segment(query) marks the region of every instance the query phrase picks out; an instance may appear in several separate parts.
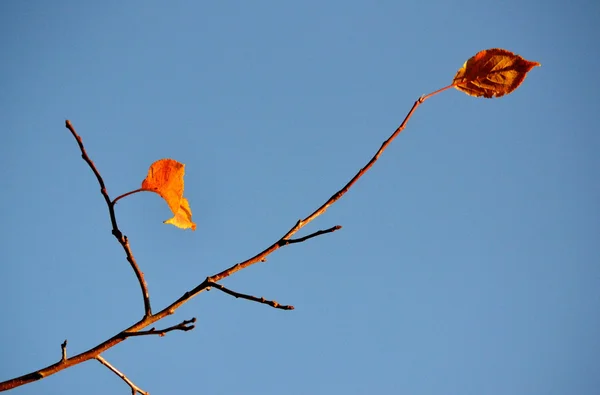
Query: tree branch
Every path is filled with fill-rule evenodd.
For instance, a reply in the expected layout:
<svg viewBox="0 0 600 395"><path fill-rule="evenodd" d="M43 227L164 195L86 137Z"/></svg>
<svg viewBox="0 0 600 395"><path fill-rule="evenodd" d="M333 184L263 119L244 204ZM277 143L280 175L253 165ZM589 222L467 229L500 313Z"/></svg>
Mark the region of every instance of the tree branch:
<svg viewBox="0 0 600 395"><path fill-rule="evenodd" d="M240 298L259 303L268 305L275 308L285 310L294 310L294 306L290 305L282 305L275 301L267 300L263 297L259 298L251 295L239 293L231 290L218 283L209 283L209 287L213 287L223 292L236 298Z"/></svg>
<svg viewBox="0 0 600 395"><path fill-rule="evenodd" d="M65 125L76 140L78 144L84 160L93 172L97 179L101 189L101 193L104 198L108 208L112 227L112 233L121 245L125 251L127 259L131 266L138 280L142 293L145 310L145 317L152 315L150 302L149 291L142 272L136 262L130 247L127 237L123 235L118 226L114 209L114 204L117 202L112 202L109 196L103 179L92 160L90 158L86 151L81 138L77 133L69 120L66 120Z"/></svg>
<svg viewBox="0 0 600 395"><path fill-rule="evenodd" d="M118 376L129 385L132 390L132 395L134 395L138 392L143 395L149 395L149 392L144 391L133 383L130 379L126 377L123 373L118 370L107 361L101 356L99 355L94 358Z"/></svg>
<svg viewBox="0 0 600 395"><path fill-rule="evenodd" d="M2 382L0 382L0 391L7 390L42 379L48 376L88 360L96 358L105 351L117 345L128 337L125 333L138 332L144 328L174 313L177 309L200 293L209 288L219 281L255 263L264 261L266 257L281 247L295 242L290 238L297 232L324 212L347 192L374 164L389 145L406 126L408 121L414 112L424 101L433 96L452 87L451 85L417 99L401 124L383 144L371 159L345 186L330 197L326 202L305 218L300 220L283 236L273 244L254 256L206 279L196 287L186 292L178 299L157 313L152 315L146 283L131 253L127 239L119 230L117 225L114 208L106 191L103 180L92 161L88 157L81 140L67 119L66 126L78 142L83 158L88 164L96 176L101 187L101 192L108 206L113 228L113 233L126 252L130 263L139 281L144 298L146 313L141 320L96 346L84 352L28 374ZM310 237L315 237L319 231L304 237L302 241Z"/></svg>

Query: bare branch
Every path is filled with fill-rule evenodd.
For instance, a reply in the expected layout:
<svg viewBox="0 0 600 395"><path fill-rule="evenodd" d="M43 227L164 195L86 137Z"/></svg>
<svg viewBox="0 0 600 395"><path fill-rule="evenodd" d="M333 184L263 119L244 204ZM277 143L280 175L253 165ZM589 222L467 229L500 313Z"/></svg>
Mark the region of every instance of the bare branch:
<svg viewBox="0 0 600 395"><path fill-rule="evenodd" d="M178 324L164 329L158 330L152 328L146 331L126 332L125 331L120 334L125 337L143 336L148 335L157 335L161 337L167 333L175 330L188 331L194 329L196 325L189 325L196 322L196 318L194 317L189 320L185 320Z"/></svg>
<svg viewBox="0 0 600 395"><path fill-rule="evenodd" d="M137 278L142 292L145 309L145 317L152 315L148 288L143 273L138 266L131 250L127 237L123 235L118 226L114 209L115 202L112 202L107 192L105 184L103 179L93 162L88 155L83 144L82 139L77 133L69 120L66 120L65 125L76 140L78 144L84 160L93 172L97 179L101 189L101 193L104 198L108 208L112 226L112 233L121 245L125 251L127 259L131 266Z"/></svg>
<svg viewBox="0 0 600 395"><path fill-rule="evenodd" d="M149 392L144 391L136 385L128 378L121 372L112 365L101 356L99 355L94 358L118 376L129 385L132 390L132 395L139 393L143 395L149 395Z"/></svg>
<svg viewBox="0 0 600 395"><path fill-rule="evenodd" d="M94 347L79 354L25 375L0 382L0 391L7 390L36 381L78 364L98 357L102 353L130 337L132 332L138 332L152 324L172 314L180 307L202 292L211 287L218 288L215 284L219 281L255 263L265 261L266 257L281 247L296 242L303 241L322 233L317 232L299 239L292 239L291 237L315 218L324 213L326 209L342 197L373 165L388 146L406 126L408 121L418 106L431 97L452 87L451 85L421 97L415 102L402 123L383 144L367 164L341 189L329 198L326 202L305 218L298 221L286 234L273 244L254 256L206 279L194 288L186 292L178 299L157 313L152 315L147 286L142 273L135 261L131 252L127 238L118 230L114 209L105 187L103 180L92 161L88 157L81 140L68 119L65 124L78 142L83 158L88 164L96 176L100 185L102 194L108 206L113 228L113 233L123 247L127 254L127 258L138 278L144 299L145 309L145 314L143 318L134 324Z"/></svg>
<svg viewBox="0 0 600 395"><path fill-rule="evenodd" d="M294 306L290 305L282 305L275 301L267 300L263 297L259 298L251 295L239 293L231 290L218 283L209 283L209 287L213 287L219 290L236 298L240 298L263 304L265 304L278 309L289 310L294 310Z"/></svg>

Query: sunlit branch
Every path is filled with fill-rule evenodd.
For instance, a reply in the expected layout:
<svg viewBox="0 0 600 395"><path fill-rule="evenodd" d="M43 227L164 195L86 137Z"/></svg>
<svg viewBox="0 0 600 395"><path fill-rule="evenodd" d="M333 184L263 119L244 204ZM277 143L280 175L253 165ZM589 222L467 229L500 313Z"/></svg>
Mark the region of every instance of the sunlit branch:
<svg viewBox="0 0 600 395"><path fill-rule="evenodd" d="M94 358L118 376L129 385L132 390L132 395L139 393L143 395L149 395L149 392L144 391L136 385L128 378L121 372L112 365L101 356L99 355Z"/></svg>
<svg viewBox="0 0 600 395"><path fill-rule="evenodd" d="M256 297L251 295L239 293L231 290L218 283L213 283L209 282L207 286L212 287L236 298L240 298L259 303L268 305L275 308L279 309L288 310L293 310L295 306L287 305L282 305L277 302L273 300L267 300L263 297Z"/></svg>

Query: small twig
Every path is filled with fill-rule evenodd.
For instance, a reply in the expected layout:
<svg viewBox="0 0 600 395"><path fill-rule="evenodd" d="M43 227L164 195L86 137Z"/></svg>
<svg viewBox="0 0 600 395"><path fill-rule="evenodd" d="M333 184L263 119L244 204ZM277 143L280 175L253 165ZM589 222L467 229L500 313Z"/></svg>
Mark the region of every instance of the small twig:
<svg viewBox="0 0 600 395"><path fill-rule="evenodd" d="M64 362L67 360L67 349L66 351L67 345L67 339L65 339L65 340L61 345L61 361Z"/></svg>
<svg viewBox="0 0 600 395"><path fill-rule="evenodd" d="M103 179L92 160L90 158L86 151L81 138L77 133L69 120L66 120L65 125L76 140L78 144L84 160L89 166L95 175L101 188L101 193L104 198L108 208L112 226L112 233L126 252L127 260L130 264L138 280L143 296L145 311L145 317L149 317L152 313L148 288L142 272L136 262L129 245L127 237L123 235L118 226L114 209L114 202L112 202L107 192L105 184Z"/></svg>
<svg viewBox="0 0 600 395"><path fill-rule="evenodd" d="M144 391L136 385L128 378L121 372L113 366L101 356L99 355L94 358L118 376L129 385L132 390L132 395L139 393L143 395L149 395L149 392Z"/></svg>
<svg viewBox="0 0 600 395"><path fill-rule="evenodd" d="M277 302L273 300L267 300L263 297L259 298L251 295L239 293L231 290L227 288L220 284L211 282L207 282L209 287L213 287L219 290L236 298L240 298L252 301L263 304L265 304L278 309L289 310L294 310L294 306L290 305L282 305Z"/></svg>
<svg viewBox="0 0 600 395"><path fill-rule="evenodd" d="M338 230L342 228L342 226L338 225L335 226L324 230L320 230L306 236L300 238L294 239L281 239L279 242L280 246L284 246L289 244L300 243L317 236L328 233L331 233Z"/></svg>
<svg viewBox="0 0 600 395"><path fill-rule="evenodd" d="M196 318L195 317L189 320L185 320L178 324L164 329L156 330L154 327L149 330L144 331L128 332L122 332L121 335L125 337L143 336L150 335L157 335L161 337L167 333L175 330L188 331L194 329L195 325L192 324L196 322Z"/></svg>

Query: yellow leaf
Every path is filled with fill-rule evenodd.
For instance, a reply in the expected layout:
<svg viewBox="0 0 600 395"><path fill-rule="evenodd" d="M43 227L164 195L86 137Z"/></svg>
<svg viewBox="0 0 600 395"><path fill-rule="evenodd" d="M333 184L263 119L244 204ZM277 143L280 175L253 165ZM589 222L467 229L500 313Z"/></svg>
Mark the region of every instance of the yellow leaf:
<svg viewBox="0 0 600 395"><path fill-rule="evenodd" d="M481 51L467 61L454 77L453 84L455 88L469 95L478 97L482 96L486 98L500 97L510 93L516 89L523 81L528 73L533 67L541 66L541 63L529 61L509 51L502 49L495 48Z"/></svg>
<svg viewBox="0 0 600 395"><path fill-rule="evenodd" d="M181 200L181 204L178 210L175 214L173 218L164 221L165 224L171 224L177 227L184 229L190 228L195 231L197 225L191 221L192 215L188 200L184 196Z"/></svg>

